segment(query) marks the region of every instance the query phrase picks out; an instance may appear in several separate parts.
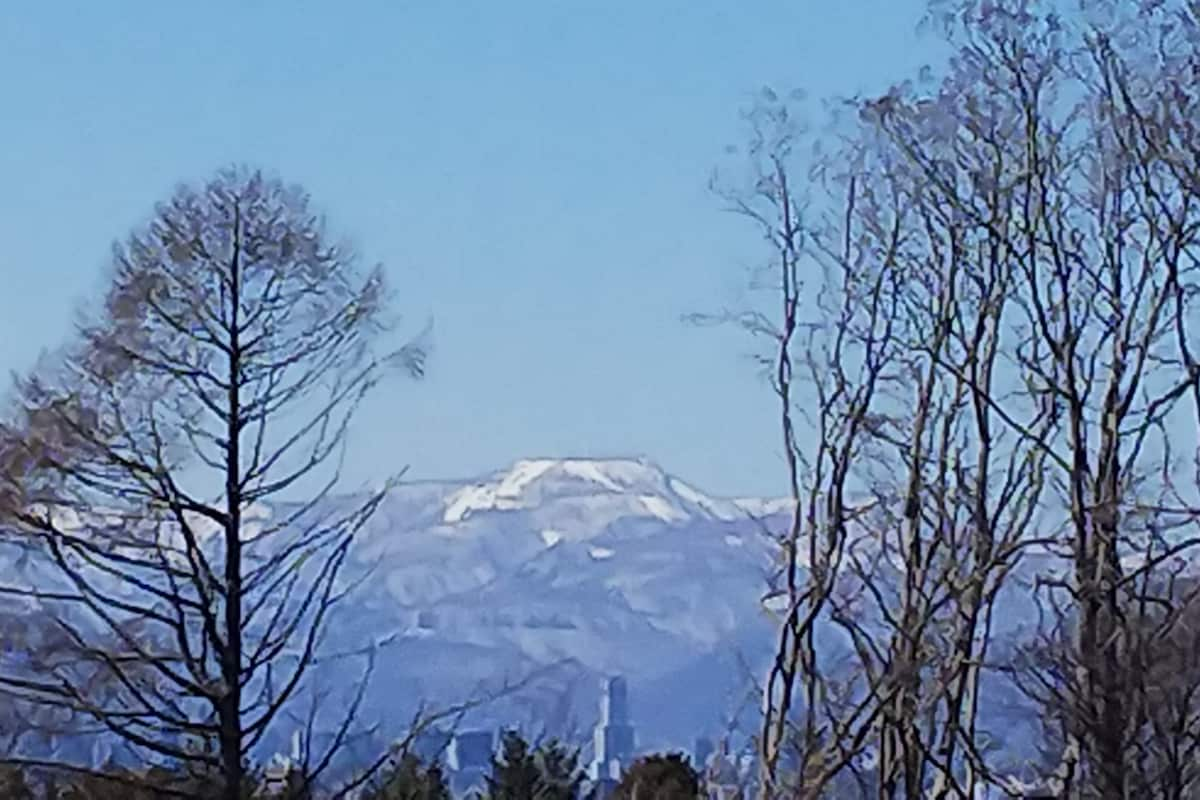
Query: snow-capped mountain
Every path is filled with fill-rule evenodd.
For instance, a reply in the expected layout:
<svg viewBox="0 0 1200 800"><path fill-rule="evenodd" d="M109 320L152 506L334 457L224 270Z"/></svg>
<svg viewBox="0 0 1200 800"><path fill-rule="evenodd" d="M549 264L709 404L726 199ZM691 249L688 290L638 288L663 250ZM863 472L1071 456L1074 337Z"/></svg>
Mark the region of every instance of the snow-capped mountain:
<svg viewBox="0 0 1200 800"><path fill-rule="evenodd" d="M372 663L358 727L376 729L361 754L372 756L406 732L418 708L440 709L520 684L521 688L475 710L461 724L491 726L518 724L561 736L585 734L595 720L601 680L617 672L628 679L640 741L647 746L683 746L705 732L719 732L753 685L744 663L757 672L770 646L770 622L758 604L771 560L765 532L778 526L787 504L772 500L732 500L710 496L644 459L529 459L475 480L413 482L394 488L357 536L342 574L348 593L328 622L313 685L326 698L321 716L332 725L362 680L368 653ZM0 556L29 585L67 588L55 567L6 544ZM292 506L256 506L249 515L247 541L262 528L294 517ZM263 756L288 750L292 726L281 719L259 748ZM112 597L138 593L138 587L97 572ZM327 499L332 512L358 504L354 496ZM108 523L72 518L62 523L73 529Z"/></svg>
<svg viewBox="0 0 1200 800"><path fill-rule="evenodd" d="M518 725L555 734L584 733L595 721L601 679L616 672L627 678L639 744L651 748L689 747L699 735L720 735L740 713L743 733L753 733L760 701L753 688L763 679L773 645L776 624L761 602L774 567L770 536L787 528L790 503L780 499L738 500L710 496L644 459L527 459L471 482L427 482L400 487L387 499L357 541L350 573L366 578L335 624L337 648L372 640L379 648L368 705L385 736L400 735L418 701L448 705L476 690L538 674L528 689L477 710L470 725ZM1034 756L1036 718L1007 685L988 686L995 702L984 725L994 731L993 741L1020 763ZM1005 640L1037 618L1028 590L1017 587L1005 597L992 629ZM831 628L817 634L826 649L843 647Z"/></svg>
<svg viewBox="0 0 1200 800"><path fill-rule="evenodd" d="M453 702L483 683L516 679L548 667L553 677L540 682L533 694L501 702L479 715L500 721L517 711L552 729L590 726L601 676L619 672L628 678L643 740L684 745L705 730L716 731L743 700L751 684L741 662L758 665L770 645L769 624L758 603L771 560L765 537L787 505L781 501L731 500L709 496L644 459L538 459L518 461L508 468L471 482L429 482L401 486L387 499L357 540L350 574L365 578L336 625L336 647L350 648L352 642L373 641L380 645L370 707L407 722L403 707L421 698L433 704Z"/></svg>
<svg viewBox="0 0 1200 800"><path fill-rule="evenodd" d="M761 604L775 555L768 536L786 528L789 504L779 499L726 499L705 493L645 459L528 459L474 480L412 482L393 489L357 536L342 575L347 593L326 626L320 661L309 684L323 700L320 727L335 727L349 697L365 685L358 729L372 729L371 737L357 740L354 760L367 761L407 731L418 709L440 709L520 685L457 721L466 727L513 725L582 742L595 720L601 680L616 673L627 679L639 745L649 748L687 747L700 735L720 735L740 711L750 733L759 704L752 687L763 677L776 626ZM1019 589L995 623L1006 635L1034 616ZM282 719L259 747L261 757L288 750L292 727ZM250 525L256 529L291 517L289 507L255 507ZM328 500L334 506L355 504L354 496ZM1001 730L1016 731L1007 711Z"/></svg>

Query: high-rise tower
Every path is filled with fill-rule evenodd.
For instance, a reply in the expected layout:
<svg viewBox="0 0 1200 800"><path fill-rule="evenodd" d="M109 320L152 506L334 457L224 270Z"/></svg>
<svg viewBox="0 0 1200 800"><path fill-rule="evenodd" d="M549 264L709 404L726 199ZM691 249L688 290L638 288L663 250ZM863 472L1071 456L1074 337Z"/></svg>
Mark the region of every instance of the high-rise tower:
<svg viewBox="0 0 1200 800"><path fill-rule="evenodd" d="M606 680L600 706L600 719L594 731L594 760L592 766L592 776L593 780L619 779L621 769L629 763L634 751L634 729L630 723L627 684L624 678L617 676Z"/></svg>

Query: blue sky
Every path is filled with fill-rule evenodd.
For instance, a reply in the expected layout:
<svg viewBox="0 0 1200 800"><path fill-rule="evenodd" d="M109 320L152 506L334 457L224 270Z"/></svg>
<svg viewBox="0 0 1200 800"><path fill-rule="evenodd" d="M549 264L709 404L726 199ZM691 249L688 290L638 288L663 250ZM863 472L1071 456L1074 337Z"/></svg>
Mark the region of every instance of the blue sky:
<svg viewBox="0 0 1200 800"><path fill-rule="evenodd" d="M5 291L0 294L0 369L22 370L68 335L72 311L100 291L109 245L139 224L179 181L200 180L230 162L255 164L307 187L335 230L348 236L368 260L385 263L402 311L415 329L432 316L437 350L427 382L387 384L365 408L355 434L348 478L363 481L410 463L412 477L470 476L527 456L645 455L715 494L776 494L785 488L772 397L745 357L752 346L734 331L699 330L680 323L680 314L739 302L746 268L762 258L756 231L723 212L705 186L725 147L743 139L738 116L761 87L802 88L813 98L881 89L934 59L931 43L915 35L922 0L724 0L550 0L382 2L50 2L6 4L0 12L0 236Z"/></svg>

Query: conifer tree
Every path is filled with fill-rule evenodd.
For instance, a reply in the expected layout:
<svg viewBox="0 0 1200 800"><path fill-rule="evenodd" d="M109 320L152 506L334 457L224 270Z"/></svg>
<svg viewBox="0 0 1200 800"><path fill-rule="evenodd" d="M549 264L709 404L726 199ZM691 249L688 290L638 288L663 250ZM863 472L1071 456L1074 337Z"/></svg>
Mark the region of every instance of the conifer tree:
<svg viewBox="0 0 1200 800"><path fill-rule="evenodd" d="M538 748L535 759L539 772L541 784L541 792L538 796L539 800L576 800L584 777L578 762L578 752L570 749L556 740L552 740Z"/></svg>
<svg viewBox="0 0 1200 800"><path fill-rule="evenodd" d="M506 731L503 736L500 756L491 760L491 774L487 777L488 795L489 800L527 800L536 796L536 792L540 784L540 774L534 757L534 753L521 735L514 731Z"/></svg>
<svg viewBox="0 0 1200 800"><path fill-rule="evenodd" d="M650 755L637 760L623 776L613 795L614 800L694 800L700 797L701 786L700 777L686 757L678 753L672 753L665 755Z"/></svg>
<svg viewBox="0 0 1200 800"><path fill-rule="evenodd" d="M440 764L436 761L425 766L416 755L406 754L397 766L376 783L375 787L365 793L363 800L450 800L451 796Z"/></svg>
<svg viewBox="0 0 1200 800"><path fill-rule="evenodd" d="M3 766L0 770L0 796L12 800L33 800L34 796L23 771L19 768Z"/></svg>
<svg viewBox="0 0 1200 800"><path fill-rule="evenodd" d="M575 800L579 797L583 776L578 761L578 753L553 739L533 749L518 732L508 731L503 736L500 756L492 760L491 775L487 778L489 800Z"/></svg>

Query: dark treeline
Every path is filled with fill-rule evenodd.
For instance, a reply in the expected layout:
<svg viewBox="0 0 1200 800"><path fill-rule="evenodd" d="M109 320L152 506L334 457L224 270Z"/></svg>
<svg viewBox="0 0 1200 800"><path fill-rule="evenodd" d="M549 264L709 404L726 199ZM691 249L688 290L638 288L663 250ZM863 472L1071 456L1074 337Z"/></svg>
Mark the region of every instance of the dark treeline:
<svg viewBox="0 0 1200 800"><path fill-rule="evenodd" d="M588 783L578 760L578 752L552 740L534 748L518 733L509 731L502 736L500 752L491 759L490 769L478 786L467 788L466 796L486 800L597 800L601 797L629 800L648 797L657 800L695 800L703 795L704 782L701 774L681 754L649 755L634 762L615 785L601 789ZM47 797L59 800L152 800L163 797L219 798L224 791L219 777L185 776L177 770L158 768L123 770L112 768L89 775L72 775L56 769L0 767L0 795L7 800L36 800ZM344 796L360 800L449 800L453 796L448 778L438 758L426 761L408 752L397 755ZM298 768L246 770L241 797L281 800L317 800L330 794L310 786Z"/></svg>

